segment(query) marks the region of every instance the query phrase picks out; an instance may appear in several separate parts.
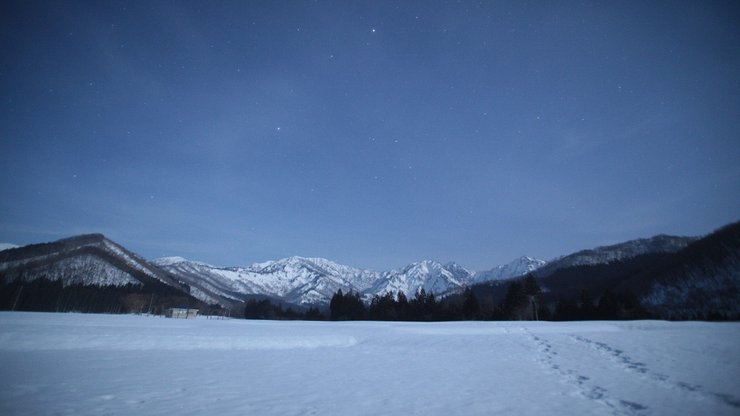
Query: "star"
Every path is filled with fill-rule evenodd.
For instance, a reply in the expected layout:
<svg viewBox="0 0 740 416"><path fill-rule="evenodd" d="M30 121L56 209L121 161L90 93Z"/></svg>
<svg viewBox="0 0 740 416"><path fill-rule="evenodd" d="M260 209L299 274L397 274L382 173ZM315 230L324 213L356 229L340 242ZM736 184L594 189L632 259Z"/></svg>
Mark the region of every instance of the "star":
<svg viewBox="0 0 740 416"><path fill-rule="evenodd" d="M376 32L376 29L375 28L371 28L371 32L374 33Z"/></svg>

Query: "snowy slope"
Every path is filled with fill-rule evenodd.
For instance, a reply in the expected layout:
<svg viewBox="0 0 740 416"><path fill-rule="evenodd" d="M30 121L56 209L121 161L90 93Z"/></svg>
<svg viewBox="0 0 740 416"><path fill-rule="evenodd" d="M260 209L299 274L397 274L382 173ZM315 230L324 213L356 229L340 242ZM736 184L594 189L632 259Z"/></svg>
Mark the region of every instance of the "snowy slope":
<svg viewBox="0 0 740 416"><path fill-rule="evenodd" d="M475 283L479 283L496 280L505 280L521 276L534 271L544 266L547 262L542 260L526 256L522 256L506 264L498 266L490 270L476 273L474 277Z"/></svg>
<svg viewBox="0 0 740 416"><path fill-rule="evenodd" d="M176 257L158 259L152 262L176 278L190 285L193 295L209 303L242 300L251 295L261 295L301 305L326 304L337 290L359 292L366 301L376 295L401 291L411 297L421 289L439 296L455 293L470 285L488 282L496 284L532 272L540 279L560 270L575 266L605 265L650 253L675 253L695 242L697 238L660 235L650 238L640 239L578 252L547 262L531 257L523 256L508 263L483 272L473 272L455 263L443 264L428 260L413 263L402 268L384 272L358 269L319 258L291 257L279 260L253 264L247 267L221 268ZM703 280L689 279L680 284L657 285L651 298L646 300L652 304L658 304L668 298L677 299L674 303L687 302L687 294L711 287L716 293L718 288L731 290L739 285L734 279L738 274L731 263L720 273ZM723 296L722 305L731 304L735 299ZM691 290L681 289L688 286Z"/></svg>
<svg viewBox="0 0 740 416"><path fill-rule="evenodd" d="M737 380L740 369L740 323L635 321L631 322L460 322L438 323L249 321L245 320L177 320L131 315L95 315L0 312L0 415L224 415L462 415L626 415L649 416L698 415L737 415L740 408L740 391Z"/></svg>
<svg viewBox="0 0 740 416"><path fill-rule="evenodd" d="M280 298L284 301L299 304L310 304L327 302L338 289L362 292L379 276L377 272L344 266L325 259L315 258L293 257L256 264L246 267L221 268L197 262L193 262L178 258L155 259L153 263L192 286L200 287L226 298L239 299L247 295L262 295Z"/></svg>
<svg viewBox="0 0 740 416"><path fill-rule="evenodd" d="M547 263L542 260L524 256L490 270L476 273L454 263L443 264L428 260L412 263L400 269L381 272L350 267L322 258L293 257L253 264L246 267L219 267L178 257L167 257L148 262L99 234L94 234L9 250L0 251L0 276L7 281L19 279L28 281L43 277L64 281L65 285L79 283L90 285L114 285L139 284L142 279L155 279L172 286L179 286L180 282L187 284L192 295L209 304L219 303L227 307L254 295L272 297L286 302L306 305L327 303L337 290L359 292L366 299L389 292L403 291L410 297L421 289L439 296L454 293L469 285L491 281L497 282L535 271L538 277L546 276L559 269L577 265L603 264L652 252L676 252L696 240L692 238L661 236L578 252Z"/></svg>
<svg viewBox="0 0 740 416"><path fill-rule="evenodd" d="M421 289L436 295L444 295L459 291L469 285L486 280L516 277L540 267L545 261L524 257L484 273L475 273L453 262L445 264L429 260L412 263L403 268L382 272L359 269L339 264L326 259L316 258L292 257L279 260L253 264L247 267L222 268L188 260L181 257L164 257L151 262L190 285L227 298L240 299L247 295L261 295L279 298L285 301L303 305L326 303L337 290L360 292L366 300L390 292L402 291L409 296L413 296Z"/></svg>
<svg viewBox="0 0 740 416"><path fill-rule="evenodd" d="M544 277L559 269L575 266L582 266L604 264L635 257L643 254L654 253L673 253L683 249L699 239L695 237L681 237L661 235L649 238L633 240L618 244L579 251L550 261L536 272L538 277Z"/></svg>
<svg viewBox="0 0 740 416"><path fill-rule="evenodd" d="M304 305L326 303L337 290L360 292L365 299L391 292L396 293L400 290L411 297L421 289L442 296L459 291L472 284L501 281L522 276L527 273L537 271L537 276L545 276L559 269L577 265L587 265L602 264L651 252L671 252L680 250L697 239L680 237L658 236L652 238L631 241L615 245L580 251L548 263L543 260L524 256L484 272L473 272L455 263L443 264L428 260L413 263L402 268L384 272L358 269L323 259L295 257L255 264L248 267L221 268L176 257L158 259L153 262L189 285L236 300L250 294L271 296L285 301Z"/></svg>
<svg viewBox="0 0 740 416"><path fill-rule="evenodd" d="M660 267L655 267L633 277L632 281L652 282L650 289L642 298L642 302L665 317L687 319L701 319L713 314L732 319L740 319L740 221L723 227L671 256L671 261L665 263Z"/></svg>
<svg viewBox="0 0 740 416"><path fill-rule="evenodd" d="M0 251L0 277L8 281L20 280L31 281L42 277L51 280L60 280L65 286L76 284L103 286L121 286L129 284L140 285L149 279L176 286L160 269L153 267L145 260L99 234L90 234L60 240L50 243L36 244L9 250Z"/></svg>
<svg viewBox="0 0 740 416"><path fill-rule="evenodd" d="M409 296L413 296L420 290L437 295L443 295L462 288L471 282L473 273L453 262L443 265L437 262L427 260L413 263L399 270L394 270L383 273L380 279L376 281L366 295L382 295L388 292L396 293L400 290Z"/></svg>
<svg viewBox="0 0 740 416"><path fill-rule="evenodd" d="M231 298L241 298L245 295L263 295L279 298L285 301L298 304L309 304L326 303L337 290L360 292L365 298L401 290L412 296L420 289L440 295L460 289L471 282L473 273L455 263L442 264L427 260L411 264L401 269L384 272L359 269L339 264L325 259L317 258L292 257L279 260L253 264L247 267L221 268L176 257L169 257L154 260L153 263L192 286L202 287L209 291Z"/></svg>

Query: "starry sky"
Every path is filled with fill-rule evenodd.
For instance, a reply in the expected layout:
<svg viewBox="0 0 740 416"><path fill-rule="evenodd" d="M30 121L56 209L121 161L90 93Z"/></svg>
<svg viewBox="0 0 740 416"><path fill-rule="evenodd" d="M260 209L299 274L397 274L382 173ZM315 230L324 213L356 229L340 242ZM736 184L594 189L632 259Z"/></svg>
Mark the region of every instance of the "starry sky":
<svg viewBox="0 0 740 416"><path fill-rule="evenodd" d="M740 218L740 8L734 1L593 2L343 1L47 1L3 1L0 15L0 242L28 244L98 231L149 259L172 254L228 267L294 255L324 257L347 265L385 270L423 259L454 261L478 271L527 255L548 259L582 249L656 234L701 235Z"/></svg>

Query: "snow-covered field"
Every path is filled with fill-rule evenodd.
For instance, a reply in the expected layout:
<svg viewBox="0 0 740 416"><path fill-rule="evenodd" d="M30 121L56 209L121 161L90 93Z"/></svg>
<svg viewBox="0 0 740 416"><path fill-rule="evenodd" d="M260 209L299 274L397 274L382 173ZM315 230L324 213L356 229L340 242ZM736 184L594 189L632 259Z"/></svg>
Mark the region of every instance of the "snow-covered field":
<svg viewBox="0 0 740 416"><path fill-rule="evenodd" d="M179 320L141 316L23 313L0 312L0 415L167 415L340 415L413 414L436 415L460 414L565 415L607 414L648 415L740 415L740 323L659 322L655 321L549 323L535 322L388 323L382 322L282 322L231 320Z"/></svg>

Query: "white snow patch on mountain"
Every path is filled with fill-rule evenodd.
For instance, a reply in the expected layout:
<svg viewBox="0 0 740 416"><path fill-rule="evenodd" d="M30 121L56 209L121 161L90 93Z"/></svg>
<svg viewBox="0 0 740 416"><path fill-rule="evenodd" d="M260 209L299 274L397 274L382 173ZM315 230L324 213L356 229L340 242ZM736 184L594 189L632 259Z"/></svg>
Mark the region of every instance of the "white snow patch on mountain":
<svg viewBox="0 0 740 416"><path fill-rule="evenodd" d="M543 267L547 262L543 260L527 256L522 256L506 264L498 266L490 270L476 273L474 278L475 282L483 282L495 280L504 280L519 277Z"/></svg>
<svg viewBox="0 0 740 416"><path fill-rule="evenodd" d="M25 281L32 281L39 278L46 278L53 281L61 281L64 287L76 284L104 286L124 286L128 284L141 285L141 283L130 274L123 271L117 267L113 267L107 262L95 256L87 254L83 254L75 257L62 259L52 264L41 266L34 269L23 274L22 279Z"/></svg>
<svg viewBox="0 0 740 416"><path fill-rule="evenodd" d="M10 243L0 243L0 251L6 250L19 247L20 246Z"/></svg>
<svg viewBox="0 0 740 416"><path fill-rule="evenodd" d="M160 270L153 267L143 259L132 253L101 235L95 234L74 237L47 244L44 248L22 247L18 249L17 256L11 256L12 260L0 262L0 272L6 272L6 280L18 278L28 282L43 277L50 279L62 281L64 286L76 284L103 286L121 286L129 284L139 285L143 283L132 275L141 272L148 277L166 283Z"/></svg>
<svg viewBox="0 0 740 416"><path fill-rule="evenodd" d="M396 293L402 291L411 297L422 289L428 293L443 295L455 290L462 288L471 282L472 272L465 269L455 263L449 263L445 265L429 260L413 263L402 269L383 273L380 279L374 283L368 292L372 295L382 295L388 292Z"/></svg>
<svg viewBox="0 0 740 416"><path fill-rule="evenodd" d="M170 257L165 257L157 258L151 262L159 266L169 266L180 263L186 262L190 261L188 260L179 256L168 256Z"/></svg>

